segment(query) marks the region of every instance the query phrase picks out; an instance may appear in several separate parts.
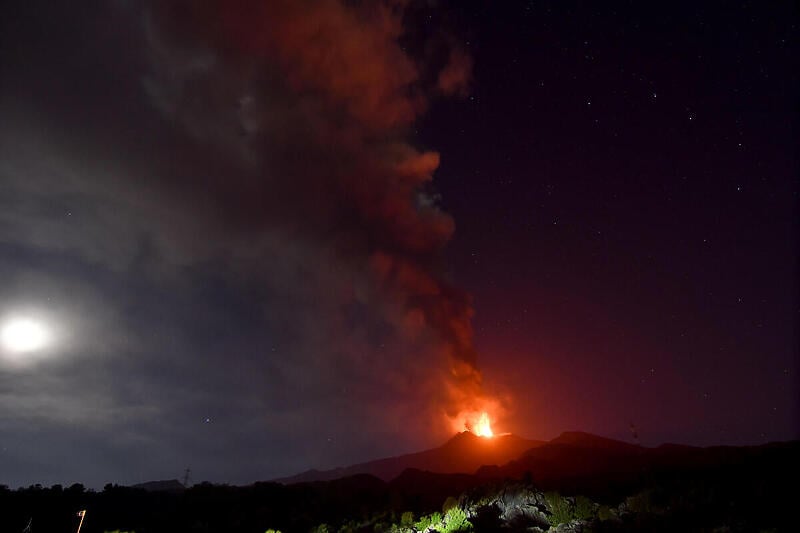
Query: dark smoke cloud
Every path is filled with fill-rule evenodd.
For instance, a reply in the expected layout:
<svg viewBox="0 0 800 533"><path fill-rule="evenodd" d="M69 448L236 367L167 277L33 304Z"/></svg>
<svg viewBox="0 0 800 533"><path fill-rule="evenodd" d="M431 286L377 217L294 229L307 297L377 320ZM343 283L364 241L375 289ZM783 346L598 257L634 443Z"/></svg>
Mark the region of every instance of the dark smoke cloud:
<svg viewBox="0 0 800 533"><path fill-rule="evenodd" d="M2 483L133 482L176 475L189 464L199 479L242 482L288 474L311 466L328 467L437 443L485 403L472 344L470 297L448 282L441 253L454 231L454 221L438 208L431 181L440 157L414 145L409 131L434 98L462 92L469 78L469 58L449 37L437 35L414 56L402 46L409 7L398 2L321 1L94 2L58 5L33 1L16 6L0 30L15 46L4 56L0 78L0 261L0 317L25 307L50 318L67 338L30 365L11 366L0 356L1 434L10 436L0 454ZM56 453L49 442L65 443Z"/></svg>
<svg viewBox="0 0 800 533"><path fill-rule="evenodd" d="M342 295L341 306L363 306L399 345L400 362L386 361L385 372L426 373L427 388L437 389L435 406L453 417L480 397L480 373L476 370L470 321L472 313L469 297L444 280L439 255L455 229L452 219L438 208L426 189L439 163L438 153L420 151L408 142L408 129L437 91L447 94L464 92L472 64L463 50L452 48L434 86L425 86L418 73L426 68L405 52L398 41L403 33L404 4L399 2L349 3L328 0L311 2L204 2L158 2L146 15L154 74L146 81L157 106L200 138L231 147L259 168L253 189L263 209L252 209L259 220L249 221L258 228L275 208L280 210L277 223L289 225L310 240L329 247L338 262L346 264L348 283L358 288Z"/></svg>

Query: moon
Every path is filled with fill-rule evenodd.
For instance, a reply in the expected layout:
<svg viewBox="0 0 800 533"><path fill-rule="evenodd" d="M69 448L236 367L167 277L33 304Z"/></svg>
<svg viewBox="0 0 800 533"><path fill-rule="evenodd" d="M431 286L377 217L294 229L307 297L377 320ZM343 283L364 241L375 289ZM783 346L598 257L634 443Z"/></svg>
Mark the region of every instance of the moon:
<svg viewBox="0 0 800 533"><path fill-rule="evenodd" d="M44 324L33 319L27 318L15 318L6 322L0 330L0 342L4 348L11 352L20 353L25 353L37 351L47 346L50 336L48 331Z"/></svg>

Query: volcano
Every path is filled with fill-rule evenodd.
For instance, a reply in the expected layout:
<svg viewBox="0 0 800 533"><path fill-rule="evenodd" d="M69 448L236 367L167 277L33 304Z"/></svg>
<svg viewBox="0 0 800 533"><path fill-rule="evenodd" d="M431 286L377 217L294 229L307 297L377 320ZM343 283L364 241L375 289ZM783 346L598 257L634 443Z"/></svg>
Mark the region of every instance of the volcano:
<svg viewBox="0 0 800 533"><path fill-rule="evenodd" d="M377 460L329 470L310 470L293 476L272 480L284 484L326 481L366 474L403 486L426 485L441 485L463 489L489 479L518 479L530 474L538 485L550 489L579 486L586 490L603 491L609 483L634 480L649 472L692 469L727 468L761 454L778 453L784 448L796 450L798 442L770 444L751 447L735 447L719 446L704 448L672 444L648 447L576 431L566 432L549 441L532 440L509 434L486 438L465 431L456 435L439 447L420 452Z"/></svg>
<svg viewBox="0 0 800 533"><path fill-rule="evenodd" d="M273 480L285 484L318 481L326 481L359 474L369 474L386 481L396 478L405 470L409 469L448 474L472 474L485 465L504 465L521 456L526 452L545 444L545 441L531 440L510 434L497 436L490 438L480 437L469 431L465 431L456 435L439 447L420 452L387 458L329 470L309 470L293 476Z"/></svg>

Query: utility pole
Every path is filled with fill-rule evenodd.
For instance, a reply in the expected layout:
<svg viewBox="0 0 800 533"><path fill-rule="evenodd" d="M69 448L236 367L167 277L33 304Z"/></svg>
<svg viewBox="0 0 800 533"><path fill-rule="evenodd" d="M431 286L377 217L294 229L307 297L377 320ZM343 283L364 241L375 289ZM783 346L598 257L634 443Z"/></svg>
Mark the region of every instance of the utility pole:
<svg viewBox="0 0 800 533"><path fill-rule="evenodd" d="M81 528L83 523L86 512L86 510L80 510L76 515L80 517L80 521L78 526L77 533L80 533Z"/></svg>

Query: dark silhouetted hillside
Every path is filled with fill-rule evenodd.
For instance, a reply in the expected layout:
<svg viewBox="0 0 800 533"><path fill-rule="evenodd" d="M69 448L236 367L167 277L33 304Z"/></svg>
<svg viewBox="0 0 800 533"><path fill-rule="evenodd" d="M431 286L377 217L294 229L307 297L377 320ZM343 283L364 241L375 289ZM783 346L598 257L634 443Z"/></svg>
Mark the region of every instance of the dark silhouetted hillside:
<svg viewBox="0 0 800 533"><path fill-rule="evenodd" d="M131 487L137 489L141 489L152 492L176 492L185 490L185 486L176 479L168 480L151 481L134 485Z"/></svg>
<svg viewBox="0 0 800 533"><path fill-rule="evenodd" d="M555 527L554 519L563 514L568 521L585 514L584 526L593 531L794 531L796 494L791 489L800 442L787 442L745 447L718 446L706 448L672 445L647 448L574 431L543 444L510 436L488 440L462 433L435 450L369 463L371 468L398 467L402 459L435 468L465 468L519 452L513 461L480 468L477 474L441 473L407 468L388 482L366 473L331 480L289 484L263 483L240 487L203 483L178 491L176 481L150 483L134 488L108 484L101 493L85 489L82 485L43 487L39 485L12 490L0 485L0 505L5 519L0 531L18 532L30 524L33 531L74 531L78 523L77 510L86 510L85 533L120 530L144 533L166 531L244 533L274 529L286 532L331 531L369 532L390 531L406 516L420 517L442 512L444 501L455 502L473 523L475 531L529 531L534 526L546 531L579 531L577 523Z"/></svg>
<svg viewBox="0 0 800 533"><path fill-rule="evenodd" d="M458 473L471 474L484 465L502 465L519 457L526 451L544 444L543 441L530 440L513 435L503 435L492 438L479 437L469 432L463 432L453 437L442 446L421 452L383 459L325 471L310 470L297 475L273 480L285 484L329 480L359 474L369 474L387 481L396 478L405 470L410 469L440 473Z"/></svg>

